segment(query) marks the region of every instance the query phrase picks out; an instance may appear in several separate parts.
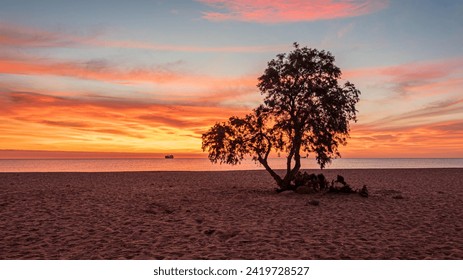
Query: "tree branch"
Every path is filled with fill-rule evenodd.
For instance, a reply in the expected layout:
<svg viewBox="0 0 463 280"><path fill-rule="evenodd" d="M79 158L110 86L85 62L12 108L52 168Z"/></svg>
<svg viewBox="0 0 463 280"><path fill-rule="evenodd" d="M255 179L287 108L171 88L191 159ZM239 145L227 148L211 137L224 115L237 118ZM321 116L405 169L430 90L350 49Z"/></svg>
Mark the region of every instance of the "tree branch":
<svg viewBox="0 0 463 280"><path fill-rule="evenodd" d="M271 176L272 176L277 183L277 184L281 189L283 186L283 181L281 177L269 166L267 160L259 156L258 159L259 162L263 165L267 172L269 172Z"/></svg>

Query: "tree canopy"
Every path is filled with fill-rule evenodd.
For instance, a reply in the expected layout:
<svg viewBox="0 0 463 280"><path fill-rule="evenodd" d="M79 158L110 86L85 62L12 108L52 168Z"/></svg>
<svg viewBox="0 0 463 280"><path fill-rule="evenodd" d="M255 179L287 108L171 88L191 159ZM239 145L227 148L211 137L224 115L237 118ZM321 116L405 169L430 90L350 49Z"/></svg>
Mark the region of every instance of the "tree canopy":
<svg viewBox="0 0 463 280"><path fill-rule="evenodd" d="M263 75L259 77L257 86L264 97L263 103L244 117L233 116L226 122L216 123L209 131L202 135L202 150L209 152L209 159L215 163L238 164L247 155L264 166L274 179L281 190L294 189L293 181L301 166L301 154L314 154L317 161L322 169L334 158L340 157L339 145L346 145L350 130L349 121L356 121L356 110L355 106L359 100L360 91L355 88L354 84L347 81L341 85L341 70L334 64L335 58L330 52L304 47L294 43L294 49L288 53L279 54L268 63ZM268 164L268 158L272 151L286 153L286 174L282 177L275 172Z"/></svg>

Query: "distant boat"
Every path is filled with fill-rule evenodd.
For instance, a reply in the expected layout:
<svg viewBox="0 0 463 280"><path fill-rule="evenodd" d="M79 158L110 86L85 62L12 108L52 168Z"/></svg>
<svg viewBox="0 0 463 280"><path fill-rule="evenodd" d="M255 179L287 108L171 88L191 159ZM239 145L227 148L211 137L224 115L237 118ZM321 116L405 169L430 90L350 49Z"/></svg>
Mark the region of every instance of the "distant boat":
<svg viewBox="0 0 463 280"><path fill-rule="evenodd" d="M165 155L165 159L173 159L174 157L175 156L171 154L169 155Z"/></svg>

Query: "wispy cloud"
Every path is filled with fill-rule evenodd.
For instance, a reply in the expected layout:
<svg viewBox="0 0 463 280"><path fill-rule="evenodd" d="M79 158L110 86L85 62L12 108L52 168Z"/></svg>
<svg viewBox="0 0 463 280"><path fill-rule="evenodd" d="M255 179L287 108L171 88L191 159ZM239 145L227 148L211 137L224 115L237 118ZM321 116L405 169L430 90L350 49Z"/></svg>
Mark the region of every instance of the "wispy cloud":
<svg viewBox="0 0 463 280"><path fill-rule="evenodd" d="M343 77L353 82L362 89L363 94L359 106L359 110L362 117L369 122L375 121L379 123L384 122L394 126L411 124L412 120L407 117L423 111L423 116L415 118L413 122L425 123L431 121L425 114L430 113L440 120L451 117L456 118L455 114L451 114L453 106L438 111L432 106L446 104L447 101L453 101L461 99L461 92L463 92L463 57L458 57L445 59L401 64L383 67L376 67L356 69L350 69L344 72Z"/></svg>
<svg viewBox="0 0 463 280"><path fill-rule="evenodd" d="M73 61L63 61L48 59L31 59L11 58L4 58L0 57L0 73L7 74L40 75L49 75L71 77L75 78L124 83L133 82L144 82L163 83L168 81L177 80L182 77L180 73L176 73L167 68L160 66L148 67L144 68L140 67L135 69L121 70L116 67L105 60Z"/></svg>
<svg viewBox="0 0 463 280"><path fill-rule="evenodd" d="M432 61L425 61L408 63L397 65L382 67L378 67L355 69L350 69L344 72L343 77L347 79L366 80L372 81L376 84L381 84L391 89L391 93L395 93L404 96L412 93L420 96L441 93L440 88L451 86L455 87L458 84L462 85L463 73L463 57L456 57L452 58Z"/></svg>
<svg viewBox="0 0 463 280"><path fill-rule="evenodd" d="M81 46L84 42L92 39L94 37L85 37L81 36L49 31L37 28L16 25L0 21L0 46L5 47L18 47L41 48L58 47Z"/></svg>
<svg viewBox="0 0 463 280"><path fill-rule="evenodd" d="M237 45L233 46L199 46L184 44L186 45L160 44L156 44L148 42L132 41L98 40L92 40L90 43L97 46L103 46L117 48L144 49L162 51L191 52L203 52L208 53L212 52L227 53L250 53L273 52L277 52L285 49L288 47L285 45L264 45L242 46Z"/></svg>
<svg viewBox="0 0 463 280"><path fill-rule="evenodd" d="M419 108L400 113L392 114L380 119L368 122L364 122L363 126L371 130L375 130L377 129L381 130L385 129L390 130L400 130L406 128L416 128L433 124L444 121L455 121L463 118L463 99L450 99L448 100L443 100L429 103L426 105Z"/></svg>
<svg viewBox="0 0 463 280"><path fill-rule="evenodd" d="M430 61L423 61L389 66L358 69L352 69L345 71L343 77L361 85L363 93L361 103L359 123L352 125L352 138L345 150L347 156L381 157L385 155L391 157L463 157L463 128L461 120L463 119L463 100L461 96L463 89L463 58L459 57L452 58Z"/></svg>
<svg viewBox="0 0 463 280"><path fill-rule="evenodd" d="M68 97L54 96L42 93L28 92L2 91L0 94L0 105L8 111L5 115L15 112L20 116L26 109L37 109L37 112L41 112L44 108L59 109L65 112L71 109L86 108L89 109L87 113L93 116L98 116L110 119L119 117L123 118L127 112L137 112L136 117L141 116L140 112L148 112L159 115L166 116L177 115L177 118L189 118L193 116L203 116L209 118L215 116L222 116L226 113L235 111L240 112L239 108L227 108L212 106L200 106L192 101L193 105L178 105L158 103L154 99L150 100L142 100L126 98L115 99L95 98L89 98L85 96L76 96ZM73 123L71 126L79 126L82 122ZM66 124L55 121L48 124ZM104 110L95 110L95 108L106 109ZM247 108L241 108L243 112Z"/></svg>
<svg viewBox="0 0 463 280"><path fill-rule="evenodd" d="M213 21L222 21L233 20L250 22L269 23L311 21L358 16L375 12L384 8L388 5L388 1L380 0L341 0L337 1L333 0L257 0L253 1L243 0L233 0L229 1L221 0L197 0L203 3L218 11L208 11L203 13L203 18Z"/></svg>
<svg viewBox="0 0 463 280"><path fill-rule="evenodd" d="M133 40L117 40L106 37L112 34L95 34L85 35L73 33L50 31L42 29L16 25L8 23L0 22L0 48L12 47L13 48L59 48L79 48L88 47L111 48L139 49L144 50L180 52L209 53L213 52L226 53L247 53L278 52L286 49L288 45L237 45L215 46L207 46L183 44L172 44Z"/></svg>
<svg viewBox="0 0 463 280"><path fill-rule="evenodd" d="M42 120L39 122L47 125L64 127L68 127L73 128L71 127L78 128L84 128L89 127L89 124L81 121L64 121L46 120Z"/></svg>
<svg viewBox="0 0 463 280"><path fill-rule="evenodd" d="M256 87L258 74L240 77L227 77L203 75L182 71L171 65L140 66L136 68L117 65L106 60L73 61L19 56L9 57L0 55L0 74L6 74L36 77L45 76L65 77L82 80L88 80L116 84L114 85L136 86L142 84L150 84L158 88L158 93L144 93L145 97L149 97L161 99L166 103L175 104L192 104L192 103L213 105L228 102L232 99L239 101L248 100L250 96L252 101L259 97ZM14 85L5 81L0 85L7 89L14 89ZM100 98L117 98L112 96L96 95ZM95 95L85 94L90 97ZM34 88L26 90L34 91Z"/></svg>

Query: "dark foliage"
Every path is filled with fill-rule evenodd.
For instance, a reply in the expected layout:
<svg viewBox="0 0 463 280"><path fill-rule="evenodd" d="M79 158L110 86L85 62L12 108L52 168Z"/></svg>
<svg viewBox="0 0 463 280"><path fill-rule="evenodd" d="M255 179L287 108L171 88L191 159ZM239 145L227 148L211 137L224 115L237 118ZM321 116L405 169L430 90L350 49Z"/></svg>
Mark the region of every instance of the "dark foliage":
<svg viewBox="0 0 463 280"><path fill-rule="evenodd" d="M304 187L309 190L307 191L310 193L326 192L331 193L347 193L345 194L353 193L357 193L363 197L368 197L368 190L365 185L360 189L355 189L348 184L345 180L343 176L338 175L336 180L334 180L330 183L328 182L323 174L310 174L306 172L299 172L295 177L294 182L295 188Z"/></svg>
<svg viewBox="0 0 463 280"><path fill-rule="evenodd" d="M343 176L339 175L337 175L337 179L333 181L332 182L329 188L329 192L340 193L356 193L357 191L352 188L349 184L347 184Z"/></svg>
<svg viewBox="0 0 463 280"><path fill-rule="evenodd" d="M308 187L311 192L317 192L326 190L330 187L324 175L323 174L319 174L317 175L313 173L312 174L298 172L295 177L294 182L295 189L296 188L303 186Z"/></svg>
<svg viewBox="0 0 463 280"><path fill-rule="evenodd" d="M349 121L356 121L356 111L355 106L359 99L360 91L349 81L340 86L341 71L334 63L334 58L330 52L322 51L305 47L300 48L295 42L294 50L287 54L280 54L269 62L263 74L258 80L258 87L264 96L264 103L244 117L231 117L227 122L217 123L206 133L202 137L202 150L209 152L209 159L215 163L237 164L247 155L251 156L253 160L262 164L275 180L281 191L298 188L292 184L301 167L301 154L313 154L322 169L333 159L340 156L338 149L339 145L345 145L350 132ZM272 151L286 153L286 176L280 177L268 164L268 157Z"/></svg>
<svg viewBox="0 0 463 280"><path fill-rule="evenodd" d="M359 195L363 197L368 197L369 195L368 189L367 188L365 184L359 192Z"/></svg>

